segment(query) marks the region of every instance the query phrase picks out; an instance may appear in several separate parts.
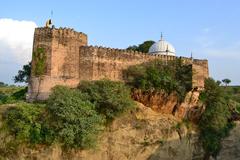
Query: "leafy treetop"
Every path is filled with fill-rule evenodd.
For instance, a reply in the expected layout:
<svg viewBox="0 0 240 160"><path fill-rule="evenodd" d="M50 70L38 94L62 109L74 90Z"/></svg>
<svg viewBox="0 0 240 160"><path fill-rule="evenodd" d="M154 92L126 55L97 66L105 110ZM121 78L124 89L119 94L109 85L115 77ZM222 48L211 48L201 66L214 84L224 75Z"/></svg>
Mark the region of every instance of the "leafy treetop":
<svg viewBox="0 0 240 160"><path fill-rule="evenodd" d="M148 53L149 49L155 42L151 40L150 40L143 42L144 43L137 45L139 46L136 45L130 46L126 49L128 50L139 51L139 52Z"/></svg>

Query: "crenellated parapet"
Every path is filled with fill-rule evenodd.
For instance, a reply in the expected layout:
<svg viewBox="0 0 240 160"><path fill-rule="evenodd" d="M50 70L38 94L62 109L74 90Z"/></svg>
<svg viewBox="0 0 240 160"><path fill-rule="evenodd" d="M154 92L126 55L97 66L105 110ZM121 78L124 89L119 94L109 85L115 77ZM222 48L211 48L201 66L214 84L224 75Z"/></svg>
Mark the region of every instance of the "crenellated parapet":
<svg viewBox="0 0 240 160"><path fill-rule="evenodd" d="M83 80L99 80L105 78L115 81L124 81L124 76L123 71L131 66L140 64L155 60L161 60L165 62L177 59L181 59L184 64L191 65L193 74L192 79L192 87L204 87L204 79L208 77L208 61L195 59L184 57L178 57L169 55L144 53L136 51L98 46L88 46L88 42L87 35L81 32L78 32L71 28L51 28L45 27L43 28L36 28L34 35L33 53L32 64L32 72L28 89L28 100L43 100L47 99L53 87L57 85L64 85L72 87L76 87ZM40 67L41 71L38 70Z"/></svg>
<svg viewBox="0 0 240 160"><path fill-rule="evenodd" d="M46 41L48 39L52 40L56 39L60 41L65 42L71 40L79 41L82 42L83 45L87 45L87 35L84 33L75 31L74 29L70 28L56 28L40 27L41 28L36 28L35 31L34 38L38 40L39 41L44 40Z"/></svg>
<svg viewBox="0 0 240 160"><path fill-rule="evenodd" d="M106 57L109 58L116 58L129 60L131 61L133 57L133 59L137 59L141 61L147 60L151 59L152 60L156 59L169 60L169 61L177 58L179 57L168 55L157 55L146 53L130 50L113 48L98 46L84 46L82 47L81 48L82 52L86 53L93 52L95 53L95 56L100 57L108 56Z"/></svg>
<svg viewBox="0 0 240 160"><path fill-rule="evenodd" d="M35 28L35 34L38 34L43 35L55 33L57 35L55 36L62 37L74 37L79 38L84 36L87 37L87 35L86 34L82 32L78 32L76 31L72 28L65 28L59 27L61 28L55 28L41 27L37 27L39 28Z"/></svg>

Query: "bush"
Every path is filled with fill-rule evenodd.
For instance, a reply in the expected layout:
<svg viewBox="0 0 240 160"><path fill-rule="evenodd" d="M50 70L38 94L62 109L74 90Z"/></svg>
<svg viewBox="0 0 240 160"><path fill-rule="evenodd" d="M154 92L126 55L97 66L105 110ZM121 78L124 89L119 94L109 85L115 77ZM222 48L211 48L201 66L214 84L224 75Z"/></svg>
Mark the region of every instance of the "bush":
<svg viewBox="0 0 240 160"><path fill-rule="evenodd" d="M14 135L15 139L17 143L38 143L42 140L41 137L41 126L40 119L44 108L43 105L36 104L38 105L24 103L20 103L17 107L10 108L5 112L3 117L4 119L5 125L12 135Z"/></svg>
<svg viewBox="0 0 240 160"><path fill-rule="evenodd" d="M27 91L27 87L19 89L14 89L17 90L12 93L8 94L7 94L0 91L0 104L5 104L16 103L16 102L25 100L26 95Z"/></svg>
<svg viewBox="0 0 240 160"><path fill-rule="evenodd" d="M125 112L134 107L134 103L130 96L130 89L123 84L125 83L120 82L116 82L108 80L98 80L100 81L86 82L82 82L79 87L79 90L83 93L87 94L88 96L89 101L90 101L96 105L96 110L101 114L105 116L106 116L107 120L112 120L120 115Z"/></svg>
<svg viewBox="0 0 240 160"><path fill-rule="evenodd" d="M233 129L233 123L229 122L228 120L230 119L231 115L228 107L227 102L224 96L224 93L222 89L214 80L209 78L205 80L205 89L200 95L200 100L206 105L206 109L204 113L203 113L199 123L200 133L200 139L203 145L206 154L205 157L213 156L216 157L219 152L221 148L221 140L228 135L229 132L232 127Z"/></svg>
<svg viewBox="0 0 240 160"><path fill-rule="evenodd" d="M82 149L93 148L96 144L99 133L103 130L106 119L111 120L134 106L133 100L131 100L129 90L123 83L104 80L101 81L89 82L85 82L80 85L79 89L72 89L61 86L54 87L50 96L46 104L39 105L39 104L20 103L17 107L9 108L4 114L4 124L9 131L15 138L14 142L18 144L22 143L37 144L47 144L51 145L52 143L56 142L67 148L80 148ZM24 91L20 91L13 94L10 97L17 99L22 97Z"/></svg>
<svg viewBox="0 0 240 160"><path fill-rule="evenodd" d="M86 95L76 90L73 90L66 87L58 86L53 89L53 93L50 95L47 105L48 117L48 123L50 128L53 129L57 140L63 143L65 147L88 148L94 147L97 139L98 134L102 128L103 118L96 113L94 104L86 100Z"/></svg>
<svg viewBox="0 0 240 160"><path fill-rule="evenodd" d="M0 91L0 105L5 98L6 100L7 95L4 93Z"/></svg>
<svg viewBox="0 0 240 160"><path fill-rule="evenodd" d="M145 91L148 90L154 90L159 91L163 90L169 94L169 93L173 92L177 92L180 101L184 99L186 92L191 90L192 88L192 72L191 65L184 65L180 59L175 60L171 61L170 62L169 60L167 64L160 60L153 61L145 64L133 66L130 67L125 71L126 79L129 85L135 88L137 88Z"/></svg>

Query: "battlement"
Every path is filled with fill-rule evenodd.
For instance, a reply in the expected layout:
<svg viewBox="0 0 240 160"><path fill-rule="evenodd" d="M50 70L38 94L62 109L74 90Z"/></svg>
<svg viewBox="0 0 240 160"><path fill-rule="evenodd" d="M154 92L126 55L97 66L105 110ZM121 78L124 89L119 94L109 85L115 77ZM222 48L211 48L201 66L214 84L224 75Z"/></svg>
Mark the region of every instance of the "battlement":
<svg viewBox="0 0 240 160"><path fill-rule="evenodd" d="M28 93L29 95L28 100L43 100L47 99L51 91L51 88L57 85L64 85L72 87L77 87L82 80L86 80L90 81L95 80L99 80L105 78L115 81L124 81L124 71L130 66L146 63L155 60L161 60L165 62L177 59L181 59L185 65L191 65L193 74L192 79L192 87L204 87L204 78L208 77L208 61L183 57L178 57L170 55L164 55L144 53L130 50L97 46L87 46L88 40L87 35L81 32L78 32L71 28L51 28L45 27L43 28L36 28L34 35L33 53L38 51L40 47L44 52L44 57L46 57L44 61L44 71L41 75L31 74ZM32 63L32 72L37 68L38 60L37 58L33 58Z"/></svg>
<svg viewBox="0 0 240 160"><path fill-rule="evenodd" d="M78 32L71 28L52 28L44 27L40 27L35 29L35 34L33 35L38 36L45 37L47 36L53 38L57 38L61 39L68 38L72 38L77 40L78 39L84 39L87 43L87 36L86 34L82 32Z"/></svg>
<svg viewBox="0 0 240 160"><path fill-rule="evenodd" d="M113 48L98 46L82 46L81 48L82 52L84 52L86 53L90 51L91 52L95 52L96 54L94 55L103 56L107 54L110 57L126 58L130 58L130 61L132 57L141 58L144 60L145 58L150 59L158 59L169 60L173 60L179 57L168 55L157 55L146 53L130 50L123 49ZM188 59L190 58L185 58Z"/></svg>

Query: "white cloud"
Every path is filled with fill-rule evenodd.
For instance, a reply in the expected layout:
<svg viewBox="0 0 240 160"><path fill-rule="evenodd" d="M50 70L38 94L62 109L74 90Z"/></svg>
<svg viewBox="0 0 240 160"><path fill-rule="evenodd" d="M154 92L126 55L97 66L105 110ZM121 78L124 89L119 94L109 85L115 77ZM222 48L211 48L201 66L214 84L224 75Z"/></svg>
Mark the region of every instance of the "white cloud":
<svg viewBox="0 0 240 160"><path fill-rule="evenodd" d="M33 43L33 38L34 30L37 26L35 22L31 21L21 21L10 19L0 19L0 63L9 63L25 64L29 61L31 60L32 47Z"/></svg>

